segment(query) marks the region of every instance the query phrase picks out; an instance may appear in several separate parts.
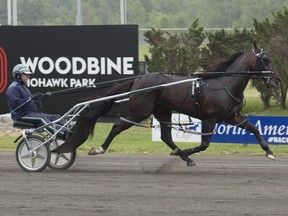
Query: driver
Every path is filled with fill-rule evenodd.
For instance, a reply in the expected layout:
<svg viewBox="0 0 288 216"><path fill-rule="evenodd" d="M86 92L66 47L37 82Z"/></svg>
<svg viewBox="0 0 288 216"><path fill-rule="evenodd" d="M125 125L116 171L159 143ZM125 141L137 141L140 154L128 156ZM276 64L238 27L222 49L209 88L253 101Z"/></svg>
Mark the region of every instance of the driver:
<svg viewBox="0 0 288 216"><path fill-rule="evenodd" d="M6 94L7 99L9 108L13 121L18 121L30 123L34 124L37 127L44 125L62 117L58 114L48 114L37 111L37 103L40 103L44 96L41 92L37 92L32 95L26 86L31 74L33 74L27 66L22 64L17 64L13 69L12 73L14 80L7 89ZM52 132L54 131L52 126L47 128ZM58 136L64 136L64 132L60 132ZM59 124L63 125L65 123L60 121Z"/></svg>

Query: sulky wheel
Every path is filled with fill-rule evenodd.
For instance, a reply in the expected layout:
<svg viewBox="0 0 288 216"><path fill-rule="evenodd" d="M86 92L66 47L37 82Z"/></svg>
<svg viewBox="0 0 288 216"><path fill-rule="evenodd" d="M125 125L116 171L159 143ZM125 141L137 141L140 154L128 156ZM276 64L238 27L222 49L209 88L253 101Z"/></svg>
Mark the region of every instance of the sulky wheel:
<svg viewBox="0 0 288 216"><path fill-rule="evenodd" d="M67 169L71 166L72 166L76 158L76 149L75 151L67 153L51 153L51 157L48 167L52 169L58 169L63 170ZM64 142L65 141L57 139L50 144L50 149L52 150L56 148Z"/></svg>
<svg viewBox="0 0 288 216"><path fill-rule="evenodd" d="M22 169L27 172L39 172L45 169L49 163L51 155L50 148L46 145L39 146L45 141L42 137L32 135L27 137L29 146L31 150L35 149L34 151L30 152L26 143L26 140L23 138L19 143L16 149L16 159L18 164L21 168Z"/></svg>

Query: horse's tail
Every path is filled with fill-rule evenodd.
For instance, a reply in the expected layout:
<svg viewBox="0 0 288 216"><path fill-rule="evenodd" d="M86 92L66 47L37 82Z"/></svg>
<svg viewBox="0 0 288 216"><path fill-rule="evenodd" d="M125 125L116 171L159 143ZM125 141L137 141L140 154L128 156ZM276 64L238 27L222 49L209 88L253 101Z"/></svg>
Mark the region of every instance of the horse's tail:
<svg viewBox="0 0 288 216"><path fill-rule="evenodd" d="M83 124L82 130L84 135L88 137L90 134L93 138L93 136L95 125L98 119L110 111L116 99L111 99L104 101L99 104L95 104L97 105L90 111L83 113L83 116L88 116L89 121L85 124ZM105 97L108 96L119 94L130 91L131 88L134 82L134 80L130 80L121 84L117 84L105 94Z"/></svg>
<svg viewBox="0 0 288 216"><path fill-rule="evenodd" d="M90 134L93 138L94 130L95 126L98 119L110 111L114 103L115 99L111 99L98 103L94 105L92 104L84 111L78 117L74 128L73 133L69 139L65 144L65 148L62 144L62 148L57 149L54 151L59 153L64 152L70 152L74 150L86 141ZM109 96L119 94L130 91L131 88L135 80L131 80L121 84L117 84L110 90L104 96Z"/></svg>

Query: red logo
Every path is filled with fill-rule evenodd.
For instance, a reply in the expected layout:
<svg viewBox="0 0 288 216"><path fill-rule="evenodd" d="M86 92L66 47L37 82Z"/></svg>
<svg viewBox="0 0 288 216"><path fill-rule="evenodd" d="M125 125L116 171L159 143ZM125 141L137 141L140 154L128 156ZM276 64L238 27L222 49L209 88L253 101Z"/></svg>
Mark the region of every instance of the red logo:
<svg viewBox="0 0 288 216"><path fill-rule="evenodd" d="M6 89L8 81L7 61L7 57L5 52L0 46L0 94Z"/></svg>

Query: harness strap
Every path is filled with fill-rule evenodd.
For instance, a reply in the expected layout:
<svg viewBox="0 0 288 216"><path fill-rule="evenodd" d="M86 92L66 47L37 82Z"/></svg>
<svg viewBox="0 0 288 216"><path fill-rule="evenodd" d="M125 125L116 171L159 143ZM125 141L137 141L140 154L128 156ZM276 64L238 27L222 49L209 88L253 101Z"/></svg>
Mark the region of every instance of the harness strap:
<svg viewBox="0 0 288 216"><path fill-rule="evenodd" d="M212 135L215 133L215 130L211 131L213 132L204 133L195 131L191 131L183 129L180 131L186 132L184 133L189 133L197 135L207 136Z"/></svg>
<svg viewBox="0 0 288 216"><path fill-rule="evenodd" d="M180 131L183 131L185 133L190 133L192 134L205 136L212 135L214 134L215 130L214 130L211 132L205 133L193 131L191 131L184 129L180 123L173 123L161 122L159 123L164 123L171 126L174 125L179 125L179 128L177 128L173 127L173 129ZM136 122L126 119L122 117L120 117L120 121L121 120L134 125L135 126L149 128L156 128L156 126L150 125L145 125L141 123Z"/></svg>
<svg viewBox="0 0 288 216"><path fill-rule="evenodd" d="M136 122L126 119L122 117L120 117L120 121L121 120L134 125L139 127L152 128L156 126L149 125L145 125L141 123Z"/></svg>
<svg viewBox="0 0 288 216"><path fill-rule="evenodd" d="M226 86L225 85L224 89L227 94L232 97L232 99L236 101L237 103L242 104L242 99L238 98L237 98L228 90Z"/></svg>
<svg viewBox="0 0 288 216"><path fill-rule="evenodd" d="M234 126L239 126L246 122L247 120L247 118L244 119L244 120L236 125Z"/></svg>

